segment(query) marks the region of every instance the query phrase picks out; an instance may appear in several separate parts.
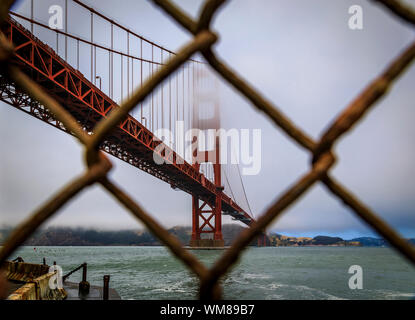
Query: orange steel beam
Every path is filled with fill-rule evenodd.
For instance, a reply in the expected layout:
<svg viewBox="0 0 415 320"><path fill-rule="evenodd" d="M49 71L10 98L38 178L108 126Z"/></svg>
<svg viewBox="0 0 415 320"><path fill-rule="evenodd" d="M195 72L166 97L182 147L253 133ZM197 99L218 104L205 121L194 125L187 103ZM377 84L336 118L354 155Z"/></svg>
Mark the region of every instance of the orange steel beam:
<svg viewBox="0 0 415 320"><path fill-rule="evenodd" d="M92 133L95 124L119 106L104 93L64 60L51 48L38 39L10 16L2 27L2 31L15 46L15 55L14 62L20 66L21 70L31 77L66 108L83 126L85 130ZM132 116L129 116L111 132L104 143L100 146L102 150L162 180L168 183L174 188L178 188L207 202L214 204L217 198L221 199L222 212L248 225L255 220L221 190L211 182L193 166L185 161L170 148L157 139L154 135ZM55 120L48 110L22 92L10 81L1 75L0 82L0 99L8 104L33 116L70 134L63 125ZM167 163L160 165L156 164L153 159L153 153L162 150L158 154Z"/></svg>

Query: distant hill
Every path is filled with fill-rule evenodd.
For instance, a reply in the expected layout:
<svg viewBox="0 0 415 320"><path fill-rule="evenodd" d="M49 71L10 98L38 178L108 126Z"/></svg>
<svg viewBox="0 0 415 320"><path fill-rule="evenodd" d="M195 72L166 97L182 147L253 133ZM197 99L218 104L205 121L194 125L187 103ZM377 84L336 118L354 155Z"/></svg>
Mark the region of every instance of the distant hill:
<svg viewBox="0 0 415 320"><path fill-rule="evenodd" d="M345 241L342 238L338 237L320 236L315 236L311 242L315 245L332 245L342 243Z"/></svg>
<svg viewBox="0 0 415 320"><path fill-rule="evenodd" d="M135 230L107 231L77 228L58 227L54 227L38 231L25 242L25 245L32 246L157 246L161 244L157 238L147 231ZM233 224L226 224L222 226L222 231L226 247L229 246L235 239L245 228L239 225ZM183 245L188 245L191 237L191 227L176 226L167 230L169 233L175 235ZM4 228L0 230L0 244L2 244L11 230L10 228ZM256 241L252 243L255 245Z"/></svg>
<svg viewBox="0 0 415 320"><path fill-rule="evenodd" d="M32 246L156 246L163 245L150 232L141 230L102 231L90 229L59 227L44 229L37 232L26 241L25 245ZM291 237L275 233L268 234L267 244L271 246L358 246L377 247L388 246L388 244L384 239L371 237L360 237L349 240L345 240L339 237L333 237L320 235L313 238L309 237ZM226 224L221 227L226 247L231 245L238 235L247 228L236 224ZM191 227L178 226L168 229L169 233L175 235L183 245L188 245L191 237ZM0 229L0 246L5 241L12 228L4 227ZM415 245L415 239L408 239L409 242ZM257 245L256 240L250 244L254 246Z"/></svg>
<svg viewBox="0 0 415 320"><path fill-rule="evenodd" d="M275 233L269 236L272 246L320 246L324 245L331 246L355 246L378 247L389 246L388 242L382 238L366 237L362 237L356 238L349 240L345 240L339 237L321 236L317 236L313 238L301 237L290 237ZM408 239L408 242L415 245L415 239Z"/></svg>
<svg viewBox="0 0 415 320"><path fill-rule="evenodd" d="M279 234L273 234L269 235L271 246L358 246L362 245L359 242L351 240L344 240L340 237L336 237L324 236L320 235L313 238L309 237L290 237Z"/></svg>
<svg viewBox="0 0 415 320"><path fill-rule="evenodd" d="M355 238L350 241L355 241L359 242L364 246L375 247L384 246L388 246L388 245L387 241L381 238L365 237L358 237L360 238Z"/></svg>

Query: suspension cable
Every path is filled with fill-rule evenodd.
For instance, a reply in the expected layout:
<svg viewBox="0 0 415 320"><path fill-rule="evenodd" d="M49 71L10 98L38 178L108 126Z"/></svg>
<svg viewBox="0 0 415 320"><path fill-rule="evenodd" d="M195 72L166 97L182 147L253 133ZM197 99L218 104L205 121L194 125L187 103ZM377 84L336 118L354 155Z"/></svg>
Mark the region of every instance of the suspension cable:
<svg viewBox="0 0 415 320"><path fill-rule="evenodd" d="M226 171L226 166L224 166L224 171L223 169L225 177L225 178L230 190L233 200L236 202L236 199L231 186L229 182L228 177Z"/></svg>

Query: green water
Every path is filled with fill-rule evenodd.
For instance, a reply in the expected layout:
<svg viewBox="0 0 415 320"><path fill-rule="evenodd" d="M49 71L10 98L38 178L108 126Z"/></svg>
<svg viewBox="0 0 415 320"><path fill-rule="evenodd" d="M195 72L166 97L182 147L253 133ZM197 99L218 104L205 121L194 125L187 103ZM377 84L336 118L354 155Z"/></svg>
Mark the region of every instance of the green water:
<svg viewBox="0 0 415 320"><path fill-rule="evenodd" d="M415 268L398 255L393 250L386 248L298 247L277 247L275 248L251 248L246 251L237 265L222 279L224 298L229 299L415 299ZM193 299L197 297L197 280L179 260L175 259L164 247L36 247L23 247L13 255L23 257L26 262L40 263L45 256L49 265L54 261L63 268L64 274L84 262L88 262L88 280L91 284L102 285L103 274L111 274L110 286L116 289L123 299ZM352 275L347 272L351 265L360 265L363 269L363 289L351 290L347 284ZM191 251L206 265L210 267L223 251ZM70 281L80 281L81 274L78 272L70 277Z"/></svg>

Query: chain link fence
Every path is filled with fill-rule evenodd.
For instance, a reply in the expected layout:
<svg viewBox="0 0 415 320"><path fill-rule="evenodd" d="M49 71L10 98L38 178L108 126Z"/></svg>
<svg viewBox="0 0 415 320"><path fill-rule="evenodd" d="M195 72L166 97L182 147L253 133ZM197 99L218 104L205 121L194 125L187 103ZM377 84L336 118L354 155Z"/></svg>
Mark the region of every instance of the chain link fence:
<svg viewBox="0 0 415 320"><path fill-rule="evenodd" d="M88 135L71 115L55 100L43 91L41 87L10 62L13 58L13 48L2 33L0 37L0 73L12 81L32 98L42 104L84 145L86 169L82 175L73 179L70 183L56 193L13 231L5 243L0 253L0 264L4 262L31 234L64 205L84 189L94 184L99 183L128 210L138 219L178 258L200 279L199 299L219 299L223 296L219 280L239 258L245 248L275 219L288 207L300 198L315 183L320 182L359 217L384 238L399 252L415 265L415 249L393 229L329 174L336 160L333 150L334 144L362 118L388 90L399 75L408 67L415 57L415 42L394 59L387 68L360 93L328 127L322 135L319 141L315 141L297 127L275 106L254 89L234 71L220 60L212 49L218 37L210 28L211 20L226 0L206 0L202 8L198 21L195 21L168 0L151 0L195 37L175 55L119 108L98 123L92 136ZM310 152L312 156L309 172L303 176L284 192L252 226L240 234L233 244L210 269L205 266L160 225L107 175L112 166L108 159L99 149L107 134L126 117L131 110L140 103L167 78L197 52L201 53L213 69L251 102L254 107L263 112L282 130L300 146ZM410 24L415 25L415 12L402 2L394 0L371 0L388 9L399 18ZM14 1L6 0L0 3L0 23L7 19L8 11Z"/></svg>

